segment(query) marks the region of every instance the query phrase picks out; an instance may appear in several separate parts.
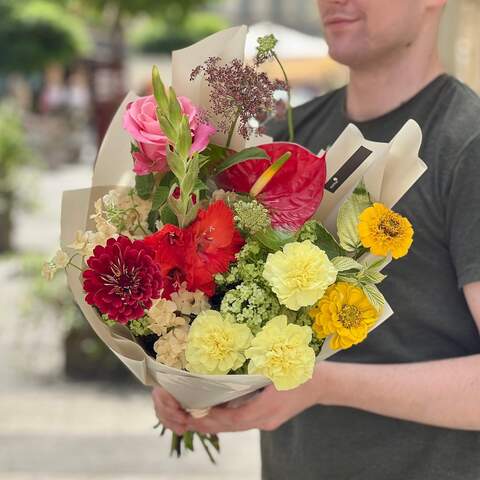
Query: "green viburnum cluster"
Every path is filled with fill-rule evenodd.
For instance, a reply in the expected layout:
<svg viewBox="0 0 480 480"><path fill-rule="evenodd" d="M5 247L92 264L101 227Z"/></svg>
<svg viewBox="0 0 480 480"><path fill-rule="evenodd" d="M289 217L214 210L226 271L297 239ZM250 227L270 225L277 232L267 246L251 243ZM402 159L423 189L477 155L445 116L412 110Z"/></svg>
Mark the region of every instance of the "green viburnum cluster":
<svg viewBox="0 0 480 480"><path fill-rule="evenodd" d="M259 242L249 239L238 254L236 256L237 260L225 274L217 274L215 277L216 284L220 287L226 287L247 282L253 282L264 285L265 281L262 275L267 255L267 253L263 248Z"/></svg>
<svg viewBox="0 0 480 480"><path fill-rule="evenodd" d="M233 315L236 323L245 323L250 329L255 336L265 324L280 312L281 307L275 294L268 287L249 282L251 283L242 283L226 293L221 304L220 311L224 314L229 314Z"/></svg>
<svg viewBox="0 0 480 480"><path fill-rule="evenodd" d="M128 323L128 327L131 332L136 336L146 336L154 333L150 330L149 326L152 321L147 315L143 317L136 320L132 320Z"/></svg>
<svg viewBox="0 0 480 480"><path fill-rule="evenodd" d="M271 226L270 216L268 211L265 207L255 200L249 202L241 200L236 202L234 205L234 210L235 214L234 219L237 225L240 229L253 235L266 229Z"/></svg>
<svg viewBox="0 0 480 480"><path fill-rule="evenodd" d="M315 244L318 240L317 231L317 222L314 220L310 220L305 223L301 228L298 234L297 241L302 242L308 240Z"/></svg>

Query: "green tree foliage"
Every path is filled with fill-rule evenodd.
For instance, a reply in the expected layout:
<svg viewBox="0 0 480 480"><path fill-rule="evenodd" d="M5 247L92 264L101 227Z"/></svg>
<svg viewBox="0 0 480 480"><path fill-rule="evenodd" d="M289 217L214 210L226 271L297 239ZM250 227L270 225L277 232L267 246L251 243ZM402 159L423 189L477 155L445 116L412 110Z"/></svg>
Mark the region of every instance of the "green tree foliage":
<svg viewBox="0 0 480 480"><path fill-rule="evenodd" d="M0 66L0 73L16 72L25 73L41 70L50 63L67 63L71 61L88 48L87 36L78 20L66 12L60 7L45 1L21 2L14 2L7 0L0 0L0 44L3 45Z"/></svg>

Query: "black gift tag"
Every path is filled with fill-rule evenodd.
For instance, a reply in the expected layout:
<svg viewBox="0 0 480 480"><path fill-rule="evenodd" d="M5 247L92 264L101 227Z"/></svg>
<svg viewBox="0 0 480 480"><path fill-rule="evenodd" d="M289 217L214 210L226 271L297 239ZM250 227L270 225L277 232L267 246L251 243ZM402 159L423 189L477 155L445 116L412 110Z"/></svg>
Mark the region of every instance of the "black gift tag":
<svg viewBox="0 0 480 480"><path fill-rule="evenodd" d="M368 149L362 146L342 165L342 167L326 182L325 189L331 193L335 193L338 189L355 171L358 168L365 162L372 152Z"/></svg>

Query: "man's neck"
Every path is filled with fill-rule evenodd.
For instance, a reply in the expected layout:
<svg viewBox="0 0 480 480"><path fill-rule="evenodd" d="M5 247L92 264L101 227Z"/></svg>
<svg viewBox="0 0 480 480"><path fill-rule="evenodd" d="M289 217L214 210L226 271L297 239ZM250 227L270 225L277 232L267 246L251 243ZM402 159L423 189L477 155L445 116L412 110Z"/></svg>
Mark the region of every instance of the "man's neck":
<svg viewBox="0 0 480 480"><path fill-rule="evenodd" d="M395 109L413 97L438 76L445 72L438 58L437 51L429 58L414 58L410 55L406 55L402 58L378 63L369 67L359 68L350 68L350 79L347 89L346 111L350 119L354 121L365 121L377 118Z"/></svg>

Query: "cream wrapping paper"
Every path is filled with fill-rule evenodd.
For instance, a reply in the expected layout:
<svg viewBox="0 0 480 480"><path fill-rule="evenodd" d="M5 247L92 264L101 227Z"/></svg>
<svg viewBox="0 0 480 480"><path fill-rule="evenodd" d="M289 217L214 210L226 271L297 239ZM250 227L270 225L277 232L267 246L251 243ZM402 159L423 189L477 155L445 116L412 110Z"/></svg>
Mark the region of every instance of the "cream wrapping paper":
<svg viewBox="0 0 480 480"><path fill-rule="evenodd" d="M359 130L350 124L327 153L327 181L351 161L352 156L361 149L364 156L370 151L365 160L346 177L341 185L333 192L327 191L316 217L335 232L337 209L363 176L374 200L381 201L392 207L427 169L417 155L422 141L420 127L413 121L409 121L389 144L370 142L364 139ZM94 308L86 303L82 283L81 273L75 269L69 269L67 273L68 283L75 300L87 320L97 335L142 383L147 386L160 385L173 395L187 409L201 410L245 396L269 384L269 380L259 375L198 375L163 365L152 358L137 344L127 328L119 325L113 328L107 326ZM132 160L130 155L129 136L122 128L122 117L127 103L136 97L130 93L121 105L110 126L99 151L90 188L63 192L61 226L61 246L67 252L78 230L87 230L93 228L90 216L94 210L94 202L112 188L133 186ZM223 62L239 57L242 61L247 27L237 27L218 33L188 48L173 53L173 84L178 94L188 96L194 103L208 109L209 89L200 78L194 85L188 81L191 69L211 56L220 56ZM247 143L237 135L233 144L238 149L271 141L270 137L263 137ZM316 361L325 360L335 353L331 350L327 339ZM374 329L394 313L387 303ZM218 133L215 142L224 143L224 137Z"/></svg>

